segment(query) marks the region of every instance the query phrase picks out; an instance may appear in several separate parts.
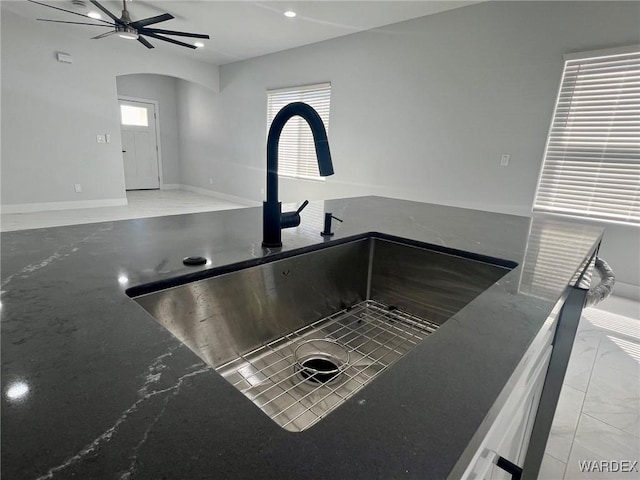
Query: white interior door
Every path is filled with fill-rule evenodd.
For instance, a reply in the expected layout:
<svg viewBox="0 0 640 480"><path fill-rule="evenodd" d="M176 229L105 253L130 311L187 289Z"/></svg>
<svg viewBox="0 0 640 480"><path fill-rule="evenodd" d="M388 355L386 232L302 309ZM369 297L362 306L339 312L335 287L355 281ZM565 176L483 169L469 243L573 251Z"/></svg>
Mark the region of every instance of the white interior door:
<svg viewBox="0 0 640 480"><path fill-rule="evenodd" d="M126 190L151 189L160 189L157 137L154 104L127 100L119 100L121 117L122 150L123 154Z"/></svg>

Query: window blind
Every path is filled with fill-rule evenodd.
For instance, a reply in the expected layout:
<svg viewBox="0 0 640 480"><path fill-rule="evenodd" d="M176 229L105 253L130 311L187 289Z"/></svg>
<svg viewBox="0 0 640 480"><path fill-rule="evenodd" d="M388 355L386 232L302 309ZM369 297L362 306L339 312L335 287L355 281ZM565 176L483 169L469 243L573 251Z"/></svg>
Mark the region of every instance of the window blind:
<svg viewBox="0 0 640 480"><path fill-rule="evenodd" d="M640 51L636 46L612 53L596 52L566 58L563 76L550 129L534 204L534 210L584 217L629 224L640 225Z"/></svg>
<svg viewBox="0 0 640 480"><path fill-rule="evenodd" d="M278 174L284 176L325 181L319 174L313 138L311 131L307 123L300 116L295 116L288 121L282 131L279 144L278 161ZM321 118L327 131L329 130L330 96L330 83L313 85L268 91L267 124L269 129L276 114L286 105L293 102L303 102L308 104L316 110Z"/></svg>

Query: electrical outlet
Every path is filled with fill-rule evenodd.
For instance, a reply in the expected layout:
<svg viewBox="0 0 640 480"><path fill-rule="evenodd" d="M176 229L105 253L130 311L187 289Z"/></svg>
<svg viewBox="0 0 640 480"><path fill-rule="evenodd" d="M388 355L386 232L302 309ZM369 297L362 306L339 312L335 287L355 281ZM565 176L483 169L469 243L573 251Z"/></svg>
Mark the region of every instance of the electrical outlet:
<svg viewBox="0 0 640 480"><path fill-rule="evenodd" d="M76 193L80 193L82 192L82 188L81 184L74 184L74 188Z"/></svg>
<svg viewBox="0 0 640 480"><path fill-rule="evenodd" d="M263 188L260 189L260 194L263 195L264 195L265 191L265 189Z"/></svg>
<svg viewBox="0 0 640 480"><path fill-rule="evenodd" d="M508 166L509 164L510 158L510 154L503 154L501 155L500 164L502 166Z"/></svg>

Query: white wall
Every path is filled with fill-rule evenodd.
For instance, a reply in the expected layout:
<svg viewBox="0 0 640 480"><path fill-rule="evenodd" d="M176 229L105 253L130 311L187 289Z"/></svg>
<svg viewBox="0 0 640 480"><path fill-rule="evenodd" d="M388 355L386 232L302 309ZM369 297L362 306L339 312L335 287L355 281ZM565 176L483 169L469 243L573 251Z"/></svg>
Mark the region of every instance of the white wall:
<svg viewBox="0 0 640 480"><path fill-rule="evenodd" d="M143 74L117 76L117 95L158 101L159 135L159 140L162 160L163 184L180 184L179 143L178 128L176 78L167 76Z"/></svg>
<svg viewBox="0 0 640 480"><path fill-rule="evenodd" d="M148 50L137 42L126 42L114 37L97 40L81 40L67 36L68 28L23 18L3 9L1 21L2 49L2 204L4 212L29 210L29 205L72 205L67 202L90 203L96 205L116 201L126 202L124 184L116 84L116 76L134 73L149 73L178 77L202 84L214 90L218 90L218 70L215 66L167 53L168 48ZM73 64L58 63L55 57L57 50L73 56ZM111 144L96 144L96 134L111 134ZM74 183L82 184L82 194L74 193Z"/></svg>
<svg viewBox="0 0 640 480"><path fill-rule="evenodd" d="M212 90L188 81L178 80L177 84L179 152L180 159L181 187L195 192L209 194L239 203L251 206L261 205L261 202L228 193L227 183L260 182L261 175L246 176L243 168L239 168L233 161L236 151L245 147L246 142L236 139L231 143L227 137L229 126L228 112L224 112L220 105L221 96ZM260 188L257 184L254 188Z"/></svg>
<svg viewBox="0 0 640 480"><path fill-rule="evenodd" d="M266 89L331 81L332 99L329 137L336 173L323 184L305 181L281 180L281 197L284 201L374 194L509 213L529 215L552 111L562 71L564 53L619 46L639 42L640 3L634 2L488 2L221 67L220 88L217 117L224 119L220 144L211 147L216 163L227 167L211 189L259 201L265 181ZM608 232L602 254L616 269L620 281L640 285L639 230L616 226ZM500 153L511 153L511 166L499 167Z"/></svg>
<svg viewBox="0 0 640 480"><path fill-rule="evenodd" d="M617 284L614 288L614 294L634 299L640 301L640 228L607 224L605 228L604 238L600 252L600 256L611 265L616 275Z"/></svg>
<svg viewBox="0 0 640 480"><path fill-rule="evenodd" d="M217 150L223 145L223 139L216 136L220 129L216 122L218 110L215 105L217 100L214 92L204 87L188 82L179 80L177 84L177 92L178 106L177 110L178 124L178 130L180 139L181 177L182 184L202 188L213 189L208 179L215 176L216 165L219 155Z"/></svg>

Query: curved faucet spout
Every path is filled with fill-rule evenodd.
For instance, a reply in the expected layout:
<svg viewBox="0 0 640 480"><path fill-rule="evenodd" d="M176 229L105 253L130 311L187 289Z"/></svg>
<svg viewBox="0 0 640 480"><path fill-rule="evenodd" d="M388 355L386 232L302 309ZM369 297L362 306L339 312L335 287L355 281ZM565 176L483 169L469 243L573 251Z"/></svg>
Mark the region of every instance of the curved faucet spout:
<svg viewBox="0 0 640 480"><path fill-rule="evenodd" d="M267 201L273 200L278 202L278 151L280 135L287 121L294 116L300 116L309 124L314 140L317 159L320 176L331 176L334 172L332 162L326 131L322 120L317 112L312 107L305 103L301 102L295 102L289 104L282 108L274 118L269 130L267 142Z"/></svg>
<svg viewBox="0 0 640 480"><path fill-rule="evenodd" d="M300 116L309 124L314 140L316 154L320 176L328 176L334 173L326 131L322 120L317 112L308 104L301 102L295 102L287 105L280 110L274 118L269 130L267 142L267 190L266 201L263 205L263 239L262 246L267 247L281 247L281 229L296 226L300 224L299 212L290 212L283 214L281 210L281 205L278 199L278 149L281 132L288 120L294 116ZM282 221L283 217L287 218L285 222Z"/></svg>

